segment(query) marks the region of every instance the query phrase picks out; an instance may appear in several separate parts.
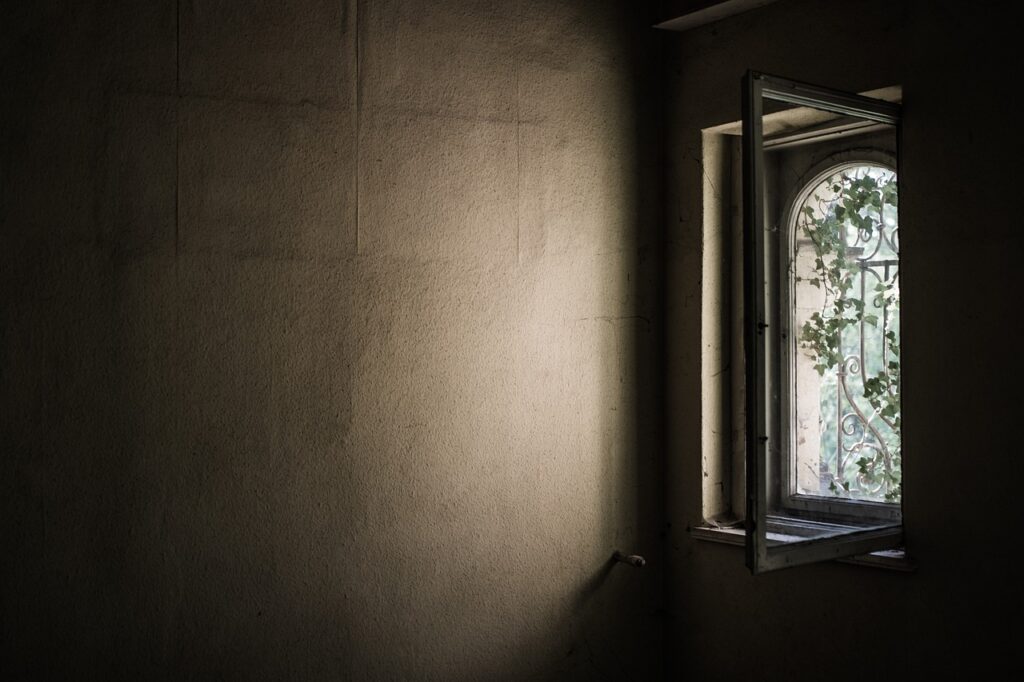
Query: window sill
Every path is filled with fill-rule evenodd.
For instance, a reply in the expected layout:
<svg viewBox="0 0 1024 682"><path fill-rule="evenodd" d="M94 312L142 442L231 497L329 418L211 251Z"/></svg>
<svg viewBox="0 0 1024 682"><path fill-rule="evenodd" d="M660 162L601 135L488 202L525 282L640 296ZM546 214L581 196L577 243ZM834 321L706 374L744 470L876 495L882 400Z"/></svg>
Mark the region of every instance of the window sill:
<svg viewBox="0 0 1024 682"><path fill-rule="evenodd" d="M886 550L835 560L842 563L872 567L901 572L915 572L917 567L915 562L908 556L903 548ZM710 525L703 525L689 528L689 532L692 537L701 540L743 547L746 541L746 533L742 527L718 527Z"/></svg>

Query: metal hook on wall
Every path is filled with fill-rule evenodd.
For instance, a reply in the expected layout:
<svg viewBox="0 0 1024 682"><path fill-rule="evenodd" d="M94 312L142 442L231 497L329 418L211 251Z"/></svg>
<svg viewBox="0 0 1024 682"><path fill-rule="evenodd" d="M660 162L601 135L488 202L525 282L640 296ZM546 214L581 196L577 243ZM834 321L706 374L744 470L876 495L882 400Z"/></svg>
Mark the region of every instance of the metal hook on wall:
<svg viewBox="0 0 1024 682"><path fill-rule="evenodd" d="M636 555L625 555L616 549L613 555L613 559L619 562L625 563L637 568L641 568L646 565L646 561L642 556Z"/></svg>

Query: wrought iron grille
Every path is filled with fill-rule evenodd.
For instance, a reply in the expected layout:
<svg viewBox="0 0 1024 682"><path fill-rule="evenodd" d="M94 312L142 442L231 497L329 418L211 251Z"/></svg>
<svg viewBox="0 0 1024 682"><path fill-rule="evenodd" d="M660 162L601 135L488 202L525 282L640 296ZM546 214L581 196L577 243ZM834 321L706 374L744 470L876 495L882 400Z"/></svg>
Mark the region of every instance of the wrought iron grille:
<svg viewBox="0 0 1024 682"><path fill-rule="evenodd" d="M856 166L831 175L809 194L799 226L815 246L817 277L796 284L826 289L821 314L805 327L799 339L813 348L821 381L818 414L820 428L818 489L804 492L884 502L899 502L901 477L899 389L899 241L894 172L878 166Z"/></svg>

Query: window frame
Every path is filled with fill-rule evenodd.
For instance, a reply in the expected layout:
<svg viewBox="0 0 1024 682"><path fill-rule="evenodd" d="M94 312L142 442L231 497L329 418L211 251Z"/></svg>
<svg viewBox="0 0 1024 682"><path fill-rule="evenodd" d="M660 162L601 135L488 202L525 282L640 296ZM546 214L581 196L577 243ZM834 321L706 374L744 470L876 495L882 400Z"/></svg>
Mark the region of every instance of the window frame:
<svg viewBox="0 0 1024 682"><path fill-rule="evenodd" d="M842 524L805 527L806 521L778 516L768 510L773 496L780 497L780 490L772 486L770 469L790 457L782 444L784 418L780 404L783 327L780 308L772 318L772 295L777 302L781 292L771 290L788 277L787 268L779 266L782 278L774 279L765 229L765 171L763 126L764 100L771 100L895 126L897 139L897 161L899 165L900 106L893 103L751 71L744 76L742 133L743 195L743 271L745 391L746 513L744 521L747 565L754 574L794 565L890 549L903 543L902 521L847 519ZM860 509L865 509L865 502L857 502Z"/></svg>

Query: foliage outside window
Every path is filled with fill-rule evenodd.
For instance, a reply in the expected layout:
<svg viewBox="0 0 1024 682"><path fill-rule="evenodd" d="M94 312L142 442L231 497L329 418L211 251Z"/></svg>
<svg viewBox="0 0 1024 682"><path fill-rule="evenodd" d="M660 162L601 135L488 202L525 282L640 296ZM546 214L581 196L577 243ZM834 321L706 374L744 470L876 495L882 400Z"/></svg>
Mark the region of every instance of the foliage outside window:
<svg viewBox="0 0 1024 682"><path fill-rule="evenodd" d="M901 498L901 449L898 198L895 172L881 166L861 164L839 168L811 187L796 214L790 270L794 337L797 393L812 394L818 405L798 408L797 421L817 413L817 437L795 437L796 493L898 504ZM816 430L805 424L806 435Z"/></svg>

